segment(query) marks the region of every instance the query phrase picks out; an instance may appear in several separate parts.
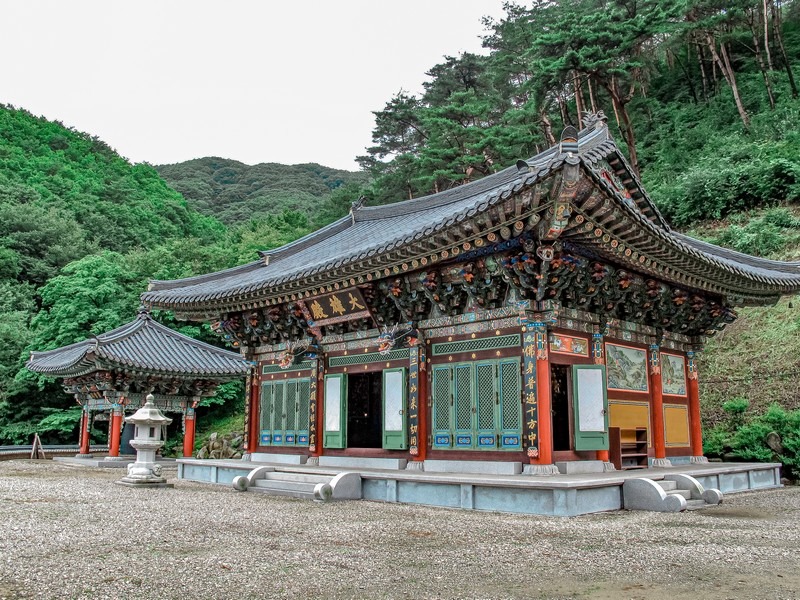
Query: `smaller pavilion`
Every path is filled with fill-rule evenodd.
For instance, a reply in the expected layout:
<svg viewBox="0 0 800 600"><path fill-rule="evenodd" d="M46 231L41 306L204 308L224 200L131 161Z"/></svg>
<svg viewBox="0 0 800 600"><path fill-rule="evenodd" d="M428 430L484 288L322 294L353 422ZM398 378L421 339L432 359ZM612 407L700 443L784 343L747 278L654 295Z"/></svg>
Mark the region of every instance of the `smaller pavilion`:
<svg viewBox="0 0 800 600"><path fill-rule="evenodd" d="M152 393L155 405L163 411L182 414L184 435L183 456L192 456L195 432L195 408L202 398L213 396L219 384L247 376L252 365L239 355L190 338L156 322L145 308L141 308L135 320L111 331L80 342L45 352L32 352L26 368L53 378L62 378L65 392L73 395L83 409L79 440L79 456L89 457L89 435L92 413L110 413L109 438L109 457L119 457L124 411L132 412L144 405L146 396Z"/></svg>

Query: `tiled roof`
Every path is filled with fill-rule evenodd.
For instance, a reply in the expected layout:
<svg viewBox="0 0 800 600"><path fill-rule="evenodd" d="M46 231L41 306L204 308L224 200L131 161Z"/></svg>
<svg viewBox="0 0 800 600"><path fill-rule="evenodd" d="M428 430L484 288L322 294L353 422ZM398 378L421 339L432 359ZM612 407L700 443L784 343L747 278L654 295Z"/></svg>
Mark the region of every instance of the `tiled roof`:
<svg viewBox="0 0 800 600"><path fill-rule="evenodd" d="M263 260L220 272L179 280L151 282L148 292L142 294L142 301L157 306L170 307L175 303L213 301L249 293L300 279L369 257L379 255L444 229L486 210L493 205L555 172L563 164L564 157L556 146L527 161L530 168L526 171L511 167L473 182L432 195L387 205L361 208L325 227L278 249L262 253ZM580 146L589 148L608 139L607 128L581 131Z"/></svg>
<svg viewBox="0 0 800 600"><path fill-rule="evenodd" d="M737 295L755 285L754 293L763 298L800 289L800 264L771 261L741 254L690 238L672 231L633 173L603 123L596 121L579 133L577 142L570 151L566 146L556 146L527 161L528 169L511 167L473 182L437 194L382 206L360 208L332 224L278 249L261 253L263 259L225 271L172 281L152 281L141 301L152 306L180 310L206 305L226 305L264 293L285 293L291 284L406 247L482 213L520 191L544 180L561 169L565 163L580 164L584 173L611 197L633 229L627 233L634 248L646 236L649 245L660 244L662 255L670 254L674 259L670 265L679 272L685 269L701 280L725 282L715 288ZM601 176L602 170L614 164L624 176L624 190L617 189Z"/></svg>
<svg viewBox="0 0 800 600"><path fill-rule="evenodd" d="M32 352L26 366L29 370L55 377L74 377L100 369L117 368L189 378L204 378L228 380L244 376L251 366L239 355L190 338L154 321L146 310L141 310L135 320L114 330L68 346L44 352Z"/></svg>

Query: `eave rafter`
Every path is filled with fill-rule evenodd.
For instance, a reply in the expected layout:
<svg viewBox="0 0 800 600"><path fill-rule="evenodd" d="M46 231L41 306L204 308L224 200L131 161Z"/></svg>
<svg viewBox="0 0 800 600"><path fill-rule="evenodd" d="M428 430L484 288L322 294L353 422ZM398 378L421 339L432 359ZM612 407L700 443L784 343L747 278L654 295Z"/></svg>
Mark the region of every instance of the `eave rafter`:
<svg viewBox="0 0 800 600"><path fill-rule="evenodd" d="M575 205L575 225L568 236L574 244L591 248L608 259L619 262L630 268L698 290L719 295L733 304L740 305L769 303L780 297L774 290L775 281L769 281L765 278L751 275L736 267L722 264L719 260L690 248L684 248L673 239L671 235L619 201L618 192L602 180L592 177L598 185L594 192L582 201L577 197ZM709 278L709 269L714 269L716 280Z"/></svg>

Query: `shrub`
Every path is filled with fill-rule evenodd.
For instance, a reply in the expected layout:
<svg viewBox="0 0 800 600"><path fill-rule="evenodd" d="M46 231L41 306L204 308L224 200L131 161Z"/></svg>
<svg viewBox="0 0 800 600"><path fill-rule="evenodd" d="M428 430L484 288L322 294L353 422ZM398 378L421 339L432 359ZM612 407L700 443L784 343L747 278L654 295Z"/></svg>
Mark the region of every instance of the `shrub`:
<svg viewBox="0 0 800 600"><path fill-rule="evenodd" d="M800 410L787 411L778 404L772 404L765 413L756 417L748 423L738 428L733 435L731 442L733 455L744 460L753 460L761 462L766 462L777 460L781 462L784 468L784 475L795 480L800 476ZM780 436L782 448L778 454L768 446L766 442L767 435L774 431Z"/></svg>

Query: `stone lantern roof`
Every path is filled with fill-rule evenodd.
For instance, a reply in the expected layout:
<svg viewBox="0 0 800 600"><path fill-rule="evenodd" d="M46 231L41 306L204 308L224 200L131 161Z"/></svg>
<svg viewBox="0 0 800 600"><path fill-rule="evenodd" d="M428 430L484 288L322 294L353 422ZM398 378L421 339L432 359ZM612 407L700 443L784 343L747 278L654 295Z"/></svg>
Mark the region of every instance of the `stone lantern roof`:
<svg viewBox="0 0 800 600"><path fill-rule="evenodd" d="M173 420L167 417L153 404L154 396L150 393L146 398L146 403L132 415L125 418L125 421L131 423L138 425L158 426L169 425Z"/></svg>

